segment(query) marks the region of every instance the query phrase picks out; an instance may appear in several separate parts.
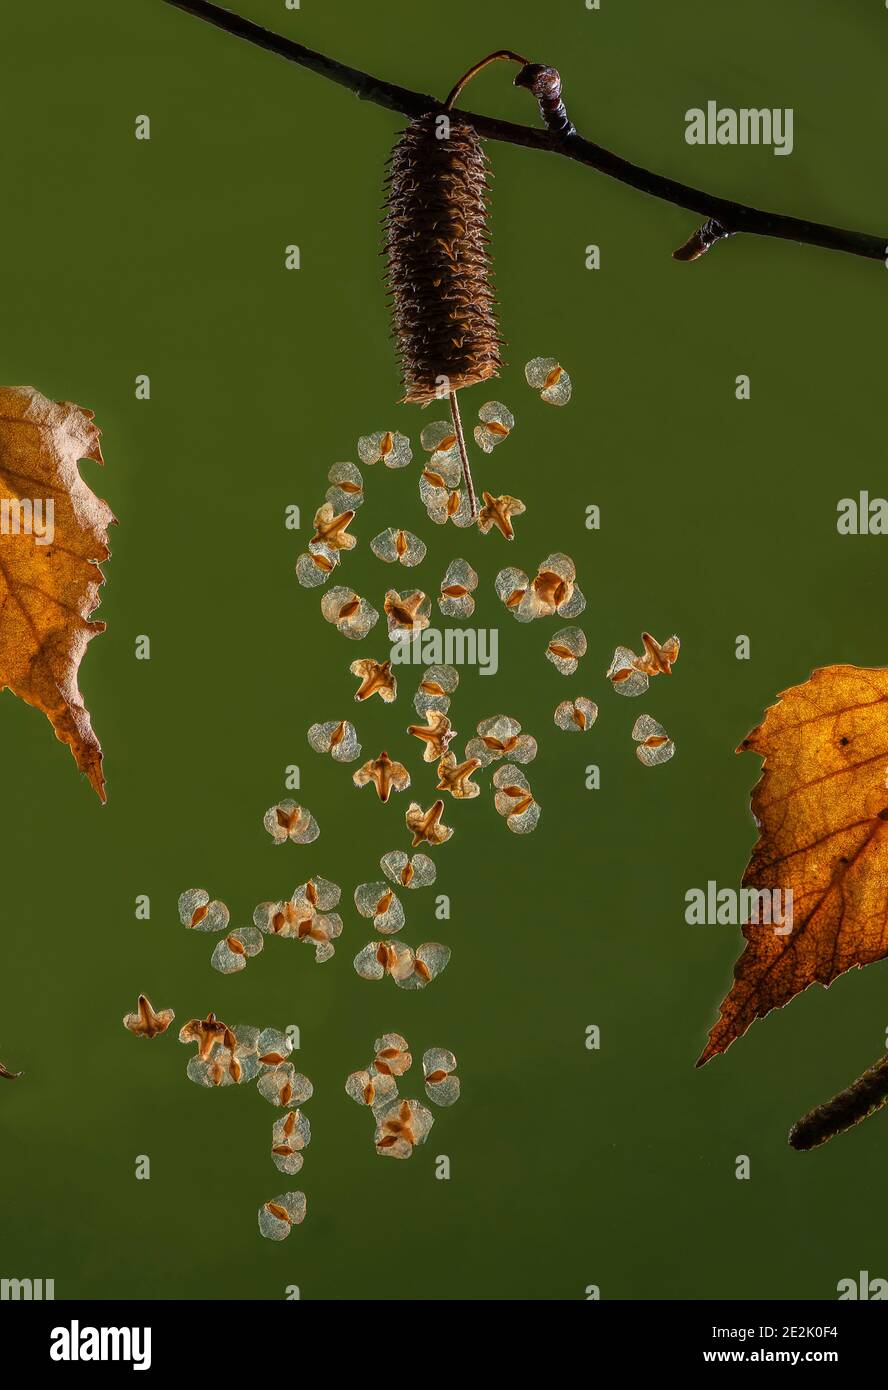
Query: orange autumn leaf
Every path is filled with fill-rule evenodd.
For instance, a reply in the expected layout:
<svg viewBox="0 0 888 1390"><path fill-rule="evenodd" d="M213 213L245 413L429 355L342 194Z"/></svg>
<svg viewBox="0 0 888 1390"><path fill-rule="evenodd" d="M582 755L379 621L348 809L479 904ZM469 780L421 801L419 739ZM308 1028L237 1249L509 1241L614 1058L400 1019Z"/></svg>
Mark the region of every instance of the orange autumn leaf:
<svg viewBox="0 0 888 1390"><path fill-rule="evenodd" d="M752 792L751 809L761 832L742 880L743 887L781 892L784 905L788 889L792 891L791 929L785 932L764 921L742 927L747 944L734 969L734 981L697 1065L726 1050L755 1020L784 1005L815 981L825 987L844 972L888 956L888 670L841 665L817 669L808 681L784 692L738 749L754 751L764 758L762 775Z"/></svg>
<svg viewBox="0 0 888 1390"><path fill-rule="evenodd" d="M91 412L69 402L53 402L31 387L0 387L0 691L6 688L48 716L59 740L69 745L77 763L104 802L105 796L101 749L78 687L78 670L89 640L104 629L104 623L89 621L98 604L103 575L99 566L109 555L107 528L115 519L107 504L95 496L79 475L78 460L87 458L103 464L98 431Z"/></svg>

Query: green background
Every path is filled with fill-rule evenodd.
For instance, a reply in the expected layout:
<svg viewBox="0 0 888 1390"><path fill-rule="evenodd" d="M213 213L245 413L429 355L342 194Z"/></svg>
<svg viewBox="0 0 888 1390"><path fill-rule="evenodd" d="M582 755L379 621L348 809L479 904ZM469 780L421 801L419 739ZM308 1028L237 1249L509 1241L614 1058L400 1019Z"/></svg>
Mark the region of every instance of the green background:
<svg viewBox="0 0 888 1390"><path fill-rule="evenodd" d="M396 706L354 706L349 661L386 650L380 627L358 649L325 624L292 570L333 461L354 458L359 434L391 427L417 437L430 415L400 405L378 258L382 167L401 119L153 0L53 2L4 14L1 379L94 408L108 465L82 471L118 514L101 611L109 630L89 647L80 681L106 756L109 802L103 809L40 713L2 697L0 1058L28 1075L0 1091L0 1276L55 1277L57 1297L281 1298L292 1283L308 1298L579 1299L596 1283L604 1298L832 1298L842 1277L887 1274L883 1189L888 1122L879 1118L811 1156L788 1150L789 1123L875 1059L888 1027L885 965L850 974L761 1022L703 1072L693 1069L742 944L739 928L686 926L683 895L692 886L737 884L755 836L747 798L760 764L732 751L777 693L822 664L885 662L884 538L836 535L837 499L884 492L884 269L877 263L750 237L724 244L694 267L669 259L696 219L561 159L496 144L493 234L508 366L501 381L463 397L468 427L484 399L503 399L517 414L515 435L475 468L478 481L526 500L515 543L429 525L409 471L366 470L359 547L338 573L378 605L391 582L436 589L448 560L464 554L481 572L475 623L500 627L500 673L483 680L467 669L450 711L463 739L485 715L509 712L541 740L530 777L544 815L529 841L510 835L485 795L447 810L457 833L435 856L453 918L435 923L432 893L404 894L408 941L442 938L454 947L449 970L422 994L359 980L350 959L371 934L349 899L388 848L406 846L403 796L384 807L305 743L311 721L354 716L367 757L383 746L406 761L425 801L433 779L407 735L415 670L405 674ZM240 0L241 12L373 73L442 96L471 61L504 44L561 67L571 113L584 134L650 167L759 205L875 231L884 223L884 74L888 13L878 0L728 4L495 0L447 4ZM212 1008L230 1022L300 1026L314 1137L297 1180L276 1173L268 1154L274 1112L254 1091L204 1092L188 1083L175 1033L145 1044L119 1025L141 989L183 1021ZM389 1029L457 1052L464 1096L407 1165L375 1158L369 1117L344 1097L343 1081ZM177 893L200 884L229 903L235 923L315 872L343 885L345 930L332 962L274 941L240 978L210 971L211 940L177 924ZM555 624L514 625L492 593L502 564L532 569L554 548L574 556L585 593L589 653L576 679L563 679L541 655ZM712 98L724 105L794 107L795 151L686 146L683 112ZM617 700L602 676L616 643L635 645L642 628L683 639L677 672L634 703ZM323 834L313 848L273 848L260 823L294 761ZM390 523L419 531L430 545L423 569L394 575L369 553L368 539ZM280 1247L258 1238L257 1206L292 1185L307 1191L309 1217ZM544 407L523 382L523 362L552 352L572 373L575 397L563 412ZM537 117L500 66L476 79L468 106L523 122ZM636 763L628 729L642 708L662 720L678 745L672 764L649 772ZM554 704L581 691L600 703L599 723L582 741L554 729ZM290 503L303 508L301 536L283 527ZM135 116L151 115L151 142L134 140ZM283 269L286 244L300 244L302 270ZM435 1155L450 1155L452 1180L434 1180ZM134 920L136 895L151 895L151 921ZM588 503L602 507L601 532L583 526ZM751 375L751 401L734 400L739 372ZM151 661L134 660L137 635L151 636ZM133 396L138 373L151 375L151 401ZM151 1156L151 1181L134 1180L138 1154ZM735 660L736 635L750 635L751 661ZM586 1025L601 1027L601 1051L585 1050ZM587 244L601 246L602 269L585 270ZM601 790L583 786L589 762L601 766ZM751 1180L735 1180L738 1154L751 1157Z"/></svg>

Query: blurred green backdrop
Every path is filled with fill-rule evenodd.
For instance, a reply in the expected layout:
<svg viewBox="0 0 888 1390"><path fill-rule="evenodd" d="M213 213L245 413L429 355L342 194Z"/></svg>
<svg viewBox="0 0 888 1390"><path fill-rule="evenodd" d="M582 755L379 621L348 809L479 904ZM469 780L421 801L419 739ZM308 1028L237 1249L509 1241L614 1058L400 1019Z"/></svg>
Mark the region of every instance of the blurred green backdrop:
<svg viewBox="0 0 888 1390"><path fill-rule="evenodd" d="M544 816L529 841L510 835L489 800L447 808L457 833L435 856L453 918L435 923L432 893L404 895L410 942L441 936L454 947L449 970L421 995L358 980L350 959L371 934L349 901L386 849L404 845L404 796L384 807L305 743L311 721L354 716L367 757L387 745L428 799L432 776L407 736L414 672L406 672L395 707L353 706L349 661L386 649L379 627L358 649L325 624L292 570L332 461L354 458L358 434L390 427L417 436L428 415L400 406L378 258L382 166L402 120L153 0L51 2L5 14L1 377L95 409L108 465L83 472L118 514L101 613L109 631L90 646L80 680L106 755L109 801L103 809L40 714L2 697L0 1058L28 1075L0 1092L0 1276L55 1277L57 1296L280 1298L295 1283L305 1298L578 1299L595 1283L604 1298L834 1297L840 1277L887 1273L881 1194L888 1134L884 1117L811 1156L787 1149L788 1125L879 1054L888 1022L884 964L806 993L701 1072L693 1069L742 943L738 928L685 925L686 889L738 883L755 835L747 800L760 764L732 751L777 693L823 663L884 663L885 538L836 536L836 501L863 488L884 495L884 269L877 264L783 243L736 239L690 268L669 259L696 219L561 159L494 145L496 265L509 367L492 390L465 396L466 423L491 395L515 409L515 435L476 470L480 483L525 499L515 544L430 526L416 494L416 471L367 470L359 549L339 573L377 604L395 579L435 591L448 560L464 554L482 573L475 622L500 628L500 673L481 680L466 670L451 712L462 739L487 714L510 712L541 740L530 774ZM561 67L571 113L583 133L650 167L762 206L875 231L888 222L881 177L887 11L879 3L677 3L498 0L437 6L355 0L239 0L242 13L389 80L442 94L474 59L504 44ZM174 1033L147 1045L119 1026L140 989L184 1020L213 1008L229 1021L300 1025L314 1137L300 1178L288 1183L269 1162L272 1111L253 1090L204 1093L188 1083ZM388 1029L457 1052L464 1094L408 1165L377 1160L368 1117L344 1097L343 1081ZM174 905L183 888L200 884L229 903L235 923L315 872L343 884L345 929L335 960L317 968L309 952L275 942L238 978L210 971L211 938L182 931ZM492 579L506 562L532 569L554 548L577 560L590 651L576 679L564 680L542 657L553 623L520 627L502 614ZM712 98L724 105L794 107L795 152L686 146L683 112ZM613 648L647 629L683 638L679 668L640 701L618 701L602 677ZM272 848L260 824L293 762L323 835L312 849ZM394 576L369 553L368 539L389 523L417 529L430 544L423 569ZM308 1193L308 1220L277 1248L257 1236L257 1206L291 1185ZM523 362L552 352L570 369L576 391L566 411L545 408L523 383ZM533 106L500 66L473 83L469 107L530 123ZM661 719L679 746L672 764L649 772L636 762L628 729L642 708ZM554 730L556 701L583 691L602 707L597 727L582 741ZM301 537L283 527L290 503L303 507ZM736 374L751 375L751 401L734 400ZM435 1155L450 1155L452 1180L434 1180ZM302 270L283 269L287 244L301 246ZM584 529L587 504L602 507L601 532ZM151 921L134 919L136 895L151 895ZM151 116L151 142L134 140L137 115ZM151 661L134 660L137 635L151 636ZM151 1181L134 1180L138 1154L151 1156ZM750 635L751 661L735 660L736 635ZM601 766L601 790L584 789L589 762ZM751 1157L751 1180L735 1180L736 1155ZM585 1050L587 1025L601 1027L601 1051ZM151 401L133 395L140 373L151 375ZM601 270L585 269L587 245L601 246Z"/></svg>

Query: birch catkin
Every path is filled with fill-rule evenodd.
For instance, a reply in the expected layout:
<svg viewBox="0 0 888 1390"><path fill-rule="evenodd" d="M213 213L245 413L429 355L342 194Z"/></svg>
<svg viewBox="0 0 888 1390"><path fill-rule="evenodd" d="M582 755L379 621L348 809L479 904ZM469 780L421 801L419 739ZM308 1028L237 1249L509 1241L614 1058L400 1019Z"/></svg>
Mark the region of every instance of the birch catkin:
<svg viewBox="0 0 888 1390"><path fill-rule="evenodd" d="M385 242L393 321L406 402L425 405L460 389L496 376L502 366L489 249L488 212L488 163L474 126L454 116L432 111L411 123L401 136L392 152L387 179Z"/></svg>

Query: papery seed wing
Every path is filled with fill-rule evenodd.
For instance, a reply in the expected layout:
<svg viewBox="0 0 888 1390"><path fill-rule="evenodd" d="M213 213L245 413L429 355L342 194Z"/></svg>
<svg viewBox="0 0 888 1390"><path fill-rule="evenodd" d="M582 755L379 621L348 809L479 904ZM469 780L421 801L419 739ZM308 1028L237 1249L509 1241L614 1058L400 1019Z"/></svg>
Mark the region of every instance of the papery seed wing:
<svg viewBox="0 0 888 1390"><path fill-rule="evenodd" d="M337 906L341 897L341 889L336 883L316 875L311 881L314 886L317 897L317 906L323 913Z"/></svg>
<svg viewBox="0 0 888 1390"><path fill-rule="evenodd" d="M449 1073L455 1071L457 1064L455 1055L449 1050L441 1048L430 1048L423 1054L422 1063L424 1076L427 1080L429 1075L437 1071L442 1071Z"/></svg>
<svg viewBox="0 0 888 1390"><path fill-rule="evenodd" d="M362 640L377 622L379 618L378 612L364 599L360 597L357 609L344 620L340 621L337 625L340 632L351 640Z"/></svg>
<svg viewBox="0 0 888 1390"><path fill-rule="evenodd" d="M320 836L320 829L313 815L305 808L300 808L301 813L296 823L289 833L290 840L296 844L306 844L314 842Z"/></svg>
<svg viewBox="0 0 888 1390"><path fill-rule="evenodd" d="M557 612L560 617L571 618L579 616L586 609L586 599L578 584L574 584L571 595L557 606Z"/></svg>
<svg viewBox="0 0 888 1390"><path fill-rule="evenodd" d="M279 1171L289 1176L295 1175L303 1168L304 1158L301 1152L290 1149L289 1145L272 1145L272 1161Z"/></svg>
<svg viewBox="0 0 888 1390"><path fill-rule="evenodd" d="M509 750L509 757L518 762L526 765L536 758L538 749L537 742L533 736L525 734L520 734L514 747Z"/></svg>
<svg viewBox="0 0 888 1390"><path fill-rule="evenodd" d="M294 1149L301 1150L310 1145L311 1137L311 1132L309 1120L302 1111L290 1111L287 1115L275 1120L273 1124L273 1143L278 1144L289 1143Z"/></svg>
<svg viewBox="0 0 888 1390"><path fill-rule="evenodd" d="M542 810L536 801L532 800L528 806L522 811L514 811L507 816L507 825L510 831L517 834L531 833L537 826Z"/></svg>
<svg viewBox="0 0 888 1390"><path fill-rule="evenodd" d="M292 1043L284 1033L272 1027L268 1027L260 1031L256 1040L256 1049L259 1059L272 1058L285 1059L292 1050ZM262 1064L272 1067L280 1065L280 1061L270 1061Z"/></svg>
<svg viewBox="0 0 888 1390"><path fill-rule="evenodd" d="M371 940L355 957L353 963L356 973L362 978L369 980L377 980L382 979L385 973L385 968L379 957L379 943Z"/></svg>
<svg viewBox="0 0 888 1390"><path fill-rule="evenodd" d="M347 763L353 761L361 755L362 747L357 738L356 729L350 721L342 721L340 731L330 750L333 758L336 762Z"/></svg>
<svg viewBox="0 0 888 1390"><path fill-rule="evenodd" d="M449 1107L456 1103L460 1095L460 1080L458 1076L449 1075L439 1081L425 1083L426 1094L438 1107Z"/></svg>
<svg viewBox="0 0 888 1390"><path fill-rule="evenodd" d="M266 812L263 818L263 824L275 843L279 845L287 842L289 833L286 825L282 823L278 813L282 808L275 804Z"/></svg>

